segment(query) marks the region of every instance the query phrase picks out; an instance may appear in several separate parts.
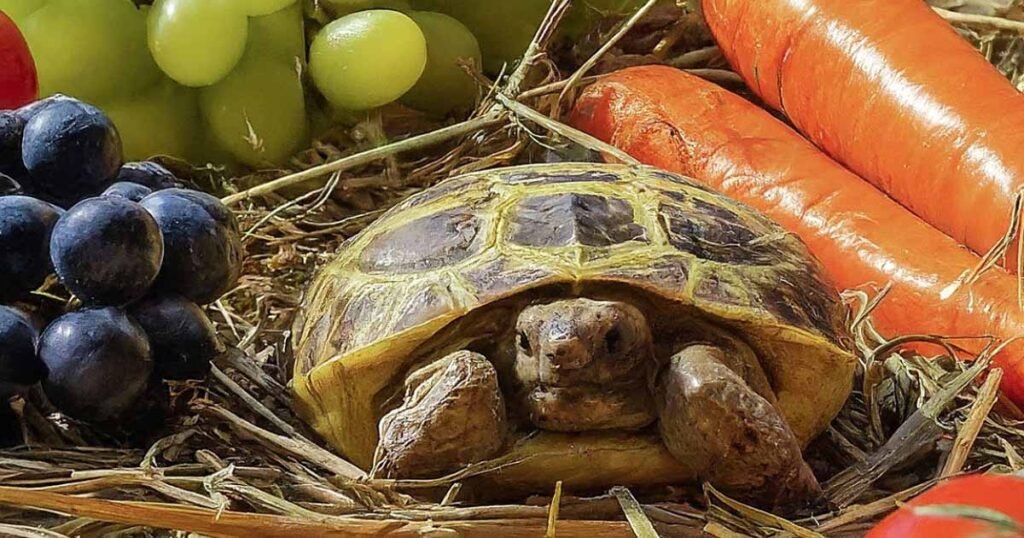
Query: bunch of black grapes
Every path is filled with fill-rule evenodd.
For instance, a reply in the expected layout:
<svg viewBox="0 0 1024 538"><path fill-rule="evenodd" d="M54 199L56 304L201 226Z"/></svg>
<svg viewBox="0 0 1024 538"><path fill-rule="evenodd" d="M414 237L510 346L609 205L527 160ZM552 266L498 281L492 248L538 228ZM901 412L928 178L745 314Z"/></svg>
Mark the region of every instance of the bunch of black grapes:
<svg viewBox="0 0 1024 538"><path fill-rule="evenodd" d="M10 412L5 400L40 383L49 400L70 417L96 423L114 423L130 414L153 381L201 378L208 372L211 360L225 349L200 305L210 304L235 286L241 270L242 250L237 222L228 208L206 193L185 189L169 170L153 162L122 163L121 141L111 121L97 107L60 95L11 111L0 111L0 411ZM46 323L39 313L12 306L41 286L53 273L82 306Z"/></svg>

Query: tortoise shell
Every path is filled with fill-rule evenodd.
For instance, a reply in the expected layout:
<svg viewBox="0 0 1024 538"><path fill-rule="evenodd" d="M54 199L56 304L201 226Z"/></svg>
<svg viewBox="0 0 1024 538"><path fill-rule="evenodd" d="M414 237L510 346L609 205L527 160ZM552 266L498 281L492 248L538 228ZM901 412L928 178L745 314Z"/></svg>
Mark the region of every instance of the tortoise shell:
<svg viewBox="0 0 1024 538"><path fill-rule="evenodd" d="M501 306L548 296L612 295L643 300L650 319L677 320L695 312L735 329L755 349L778 397L778 405L799 439L806 443L825 428L844 402L852 384L853 358L846 350L845 309L819 266L799 239L751 209L677 175L645 167L561 163L490 170L449 179L406 200L342 246L335 260L324 267L308 290L295 327L294 386L301 415L346 456L365 469L371 466L382 408L411 366L495 335L486 327L515 321L515 312ZM541 442L549 450L559 444L554 433ZM607 437L594 440L595 445L612 446Z"/></svg>

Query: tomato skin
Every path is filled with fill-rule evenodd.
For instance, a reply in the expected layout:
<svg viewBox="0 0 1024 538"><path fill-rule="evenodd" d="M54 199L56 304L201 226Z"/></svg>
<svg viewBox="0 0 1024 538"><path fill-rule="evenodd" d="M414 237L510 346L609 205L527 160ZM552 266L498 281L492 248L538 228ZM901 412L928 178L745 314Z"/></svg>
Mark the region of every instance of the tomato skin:
<svg viewBox="0 0 1024 538"><path fill-rule="evenodd" d="M38 78L34 62L27 43L14 22L4 13L0 10L0 109L14 109L29 103L38 97Z"/></svg>
<svg viewBox="0 0 1024 538"><path fill-rule="evenodd" d="M1009 475L973 475L951 480L937 486L915 498L887 517L867 534L865 538L1004 538L1024 536L1024 477ZM958 514L969 510L988 511L995 515L1011 519L1015 524L1001 524ZM930 507L927 514L920 512L924 507Z"/></svg>

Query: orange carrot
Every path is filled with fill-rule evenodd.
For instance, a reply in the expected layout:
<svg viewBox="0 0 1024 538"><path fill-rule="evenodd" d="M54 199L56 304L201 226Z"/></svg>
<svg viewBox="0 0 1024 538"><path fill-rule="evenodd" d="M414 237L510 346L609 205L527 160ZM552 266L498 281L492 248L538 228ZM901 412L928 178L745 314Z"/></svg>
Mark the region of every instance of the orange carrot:
<svg viewBox="0 0 1024 538"><path fill-rule="evenodd" d="M948 24L920 0L701 0L704 15L725 56L750 86L769 105L785 113L795 126L818 146L935 227L978 253L988 252L1007 231L1016 194L1024 182L1024 101L1013 86Z"/></svg>
<svg viewBox="0 0 1024 538"><path fill-rule="evenodd" d="M573 125L623 150L643 162L696 178L710 187L759 210L802 239L822 263L839 289L892 283L890 293L874 312L877 328L890 335L927 334L970 337L988 335L1007 340L1024 334L1024 313L1016 306L1016 278L997 267L984 273L971 285L955 286L963 274L978 263L979 258L896 203L868 183L842 167L767 112L713 84L668 67L648 66L623 70L603 78L583 92L570 118ZM1024 404L1024 345L1010 345L994 359L994 364L1004 369L1003 389L1017 405ZM962 346L976 354L982 344Z"/></svg>

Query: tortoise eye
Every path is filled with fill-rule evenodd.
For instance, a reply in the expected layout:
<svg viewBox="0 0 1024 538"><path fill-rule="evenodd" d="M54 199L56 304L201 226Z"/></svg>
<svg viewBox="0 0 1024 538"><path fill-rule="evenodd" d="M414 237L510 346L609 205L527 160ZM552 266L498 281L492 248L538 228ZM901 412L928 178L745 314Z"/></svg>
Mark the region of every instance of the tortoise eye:
<svg viewBox="0 0 1024 538"><path fill-rule="evenodd" d="M524 331L519 331L517 335L517 344L520 350L524 353L528 355L532 354L532 348L529 339Z"/></svg>
<svg viewBox="0 0 1024 538"><path fill-rule="evenodd" d="M605 345L606 349L609 354L616 354L621 350L622 342L622 336L620 330L617 328L612 328L605 334Z"/></svg>

